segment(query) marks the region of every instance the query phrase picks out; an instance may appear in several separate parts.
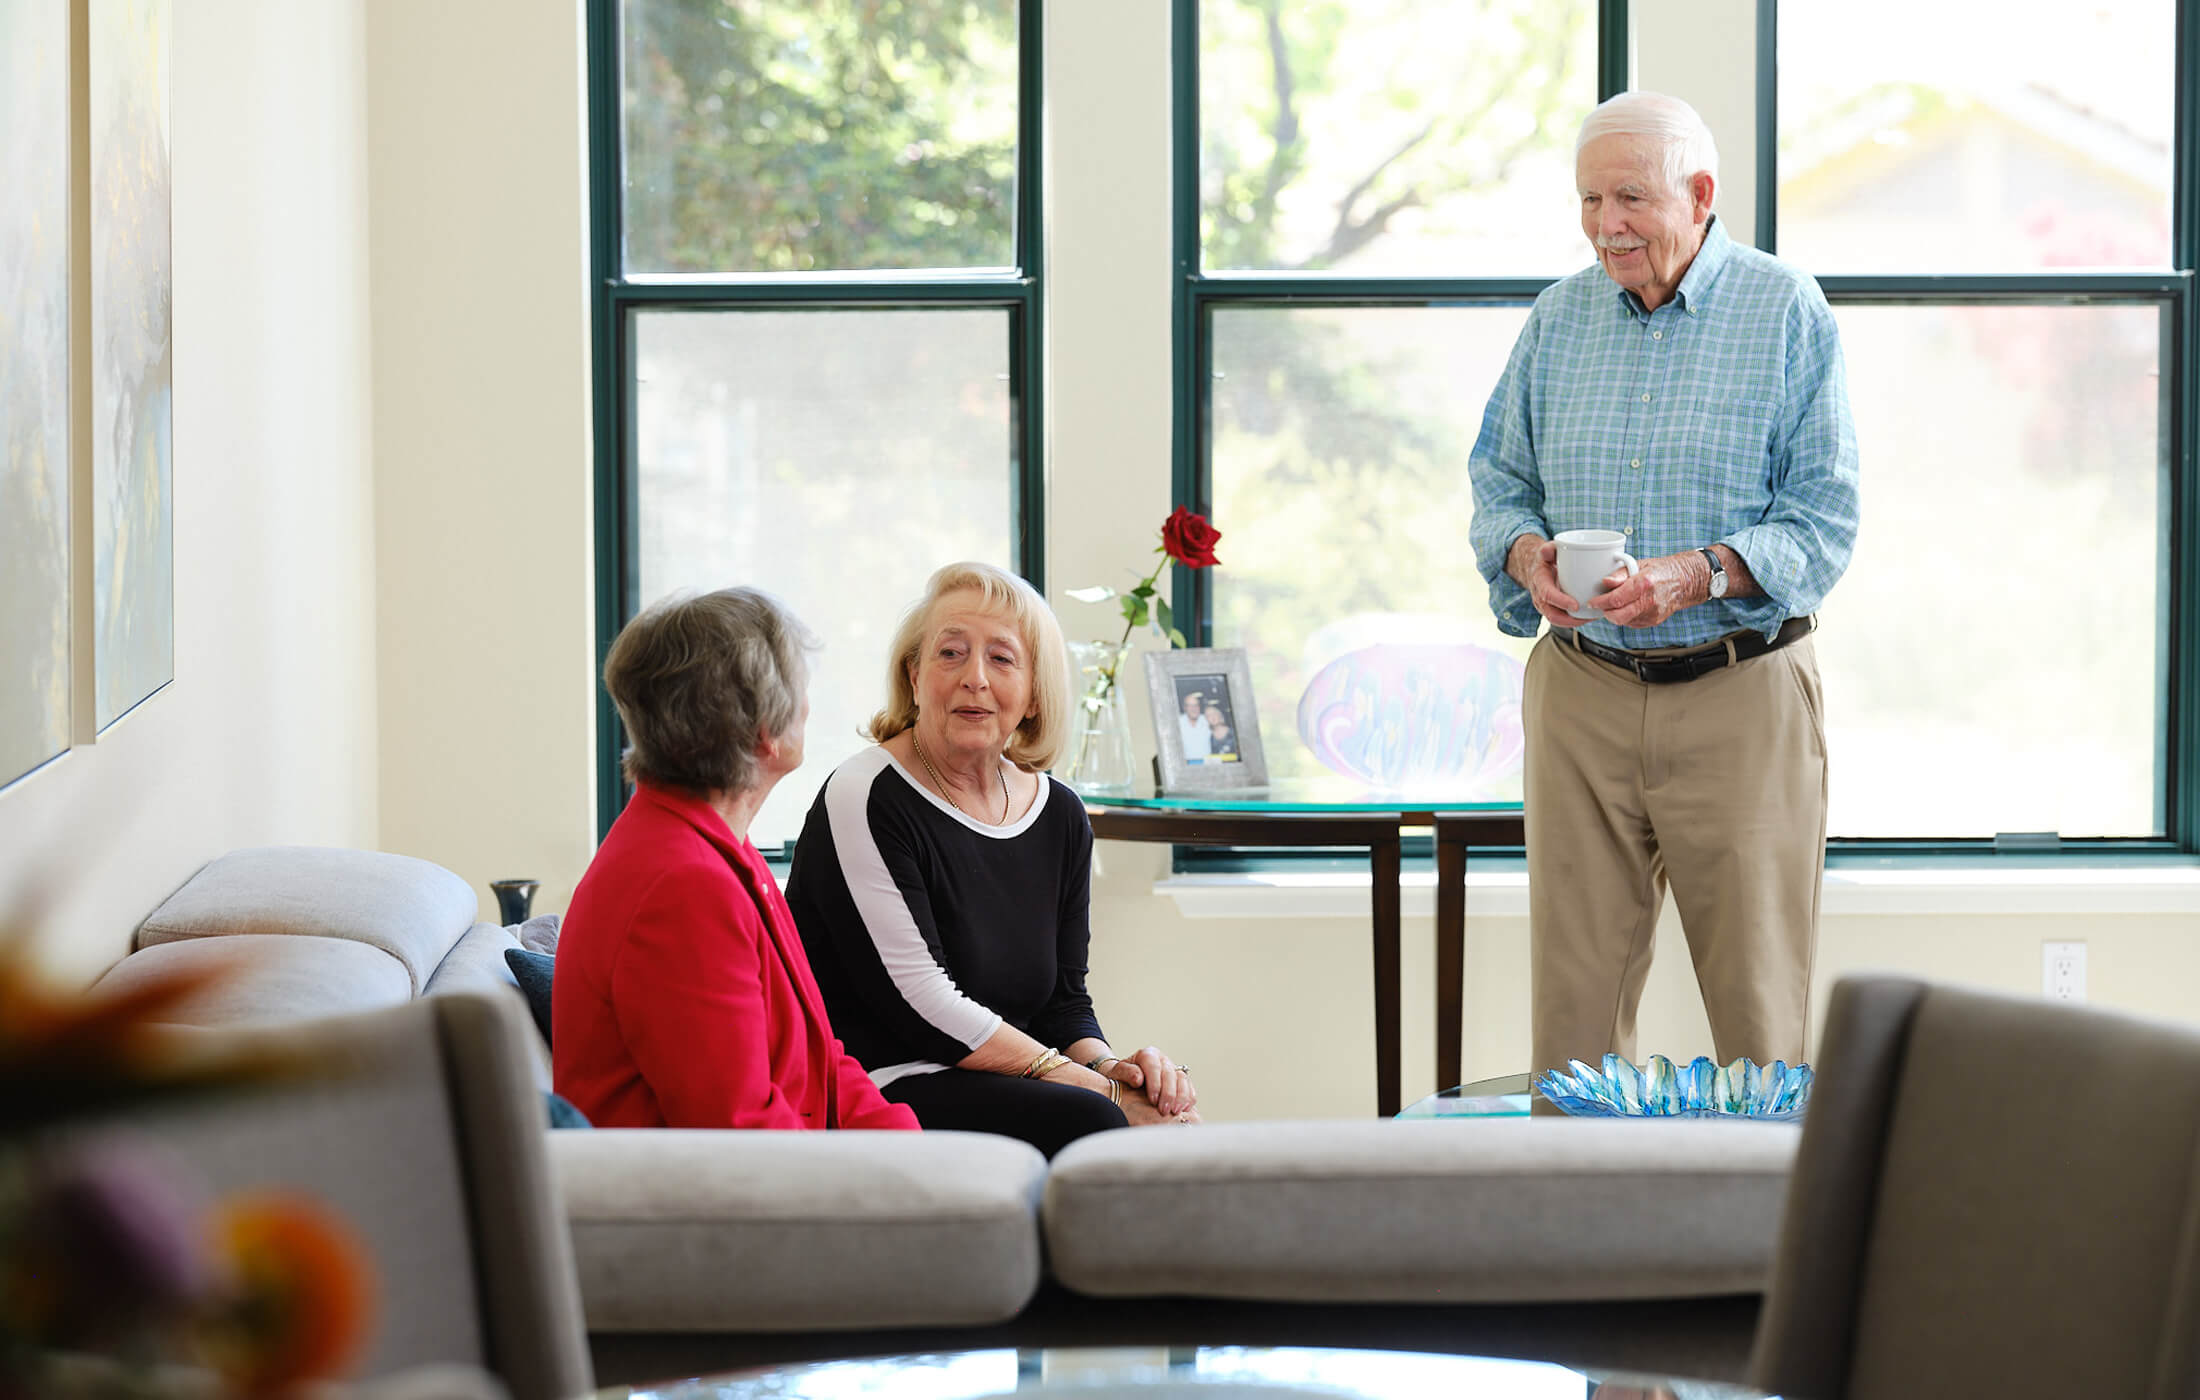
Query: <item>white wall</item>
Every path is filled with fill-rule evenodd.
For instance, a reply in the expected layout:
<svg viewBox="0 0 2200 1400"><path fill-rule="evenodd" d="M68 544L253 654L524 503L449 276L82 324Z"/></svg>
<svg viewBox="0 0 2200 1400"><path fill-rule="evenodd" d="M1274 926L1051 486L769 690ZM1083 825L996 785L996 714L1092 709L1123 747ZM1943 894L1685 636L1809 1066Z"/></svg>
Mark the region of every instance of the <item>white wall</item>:
<svg viewBox="0 0 2200 1400"><path fill-rule="evenodd" d="M538 0L375 0L367 19L374 325L381 817L381 847L436 860L473 881L493 911L486 881L505 876L542 878L539 911L560 909L593 849L593 596L584 54L581 3Z"/></svg>
<svg viewBox="0 0 2200 1400"><path fill-rule="evenodd" d="M207 859L233 847L263 843L372 844L376 838L375 624L365 174L366 115L362 4L243 0L188 0L175 6L172 44L175 680L99 739L0 792L0 887L43 889L53 899L43 956L59 979L84 981L125 953L136 922Z"/></svg>

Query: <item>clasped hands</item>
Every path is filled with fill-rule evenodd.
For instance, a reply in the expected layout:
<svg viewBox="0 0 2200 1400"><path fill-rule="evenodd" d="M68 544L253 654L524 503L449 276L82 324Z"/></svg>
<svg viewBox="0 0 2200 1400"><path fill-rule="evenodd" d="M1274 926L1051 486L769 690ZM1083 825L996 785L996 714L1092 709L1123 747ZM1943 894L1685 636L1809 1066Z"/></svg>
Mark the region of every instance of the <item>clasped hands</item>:
<svg viewBox="0 0 2200 1400"><path fill-rule="evenodd" d="M1197 1095L1188 1070L1172 1061L1158 1048L1149 1045L1128 1056L1100 1059L1097 1074L1140 1092L1123 1094L1120 1104L1131 1127L1159 1123L1198 1123Z"/></svg>
<svg viewBox="0 0 2200 1400"><path fill-rule="evenodd" d="M1703 578L1709 568L1698 551L1641 560L1633 577L1619 569L1601 579L1606 591L1584 601L1573 598L1559 584L1556 568L1557 545L1525 534L1514 544L1507 571L1525 586L1536 609L1555 628L1578 628L1590 620L1574 616L1576 607L1598 611L1616 625L1638 628L1653 626L1706 598Z"/></svg>

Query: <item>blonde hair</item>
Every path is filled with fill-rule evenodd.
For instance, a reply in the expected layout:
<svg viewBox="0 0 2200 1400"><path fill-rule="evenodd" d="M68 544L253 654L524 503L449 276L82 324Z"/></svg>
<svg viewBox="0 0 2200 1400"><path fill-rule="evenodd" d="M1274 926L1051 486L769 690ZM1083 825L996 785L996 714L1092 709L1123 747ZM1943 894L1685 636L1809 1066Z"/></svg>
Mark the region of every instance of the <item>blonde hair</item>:
<svg viewBox="0 0 2200 1400"><path fill-rule="evenodd" d="M1006 756L1021 767L1034 771L1048 768L1063 749L1070 728L1072 695L1068 651L1053 611L1027 581L994 565L967 561L945 565L932 574L922 595L905 613L895 633L888 662L888 701L869 723L870 737L882 743L912 726L918 718L912 673L939 601L961 590L979 593L983 610L1007 616L1015 623L1024 643L1030 667L1034 713L1019 724L1007 747Z"/></svg>
<svg viewBox="0 0 2200 1400"><path fill-rule="evenodd" d="M1618 94L1595 107L1584 119L1577 138L1576 155L1592 141L1607 135L1631 135L1647 138L1654 146L1668 195L1688 195L1691 176L1700 172L1717 179L1718 155L1711 131L1692 106L1680 98L1654 92L1634 91Z"/></svg>

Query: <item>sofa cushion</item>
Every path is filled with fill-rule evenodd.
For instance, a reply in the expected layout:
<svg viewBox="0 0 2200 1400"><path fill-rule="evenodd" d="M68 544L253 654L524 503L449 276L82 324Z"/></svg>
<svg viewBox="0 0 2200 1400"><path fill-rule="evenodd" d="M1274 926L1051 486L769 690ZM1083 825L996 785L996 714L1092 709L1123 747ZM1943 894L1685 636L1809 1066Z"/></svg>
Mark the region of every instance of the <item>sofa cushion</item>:
<svg viewBox="0 0 2200 1400"><path fill-rule="evenodd" d="M143 949L185 939L236 934L304 935L351 940L375 947L397 959L410 975L410 992L418 994L447 952L473 923L479 902L472 887L456 875L430 862L386 853L320 847L265 847L234 850L209 863L147 918L137 932L136 947Z"/></svg>
<svg viewBox="0 0 2200 1400"><path fill-rule="evenodd" d="M549 1147L572 1235L587 1321L592 1332L835 1330L995 1323L1017 1314L1035 1293L1041 1272L1036 1206L1047 1163L1033 1147L1008 1137L950 1132L787 1132L599 1128L594 1132L550 1135Z"/></svg>
<svg viewBox="0 0 2200 1400"><path fill-rule="evenodd" d="M369 944L339 940L271 939L252 936L214 936L148 947L123 959L107 971L97 984L100 993L123 993L179 969L224 966L228 970L204 990L162 1017L166 1022L203 1027L261 1025L309 1020L403 1003L413 996L407 969L392 956Z"/></svg>
<svg viewBox="0 0 2200 1400"><path fill-rule="evenodd" d="M1052 1271L1068 1288L1099 1295L1175 1295L1281 1301L1550 1302L1704 1296L1760 1292L1766 1280L1798 1131L1790 1125L1680 1121L1522 1119L1252 1123L1106 1133L1079 1140L1054 1159L1042 1213Z"/></svg>
<svg viewBox="0 0 2200 1400"><path fill-rule="evenodd" d="M554 974L554 960L551 956L521 948L511 948L504 951L504 960L525 998L532 1017L545 1043L554 1047L552 1031L552 990Z"/></svg>

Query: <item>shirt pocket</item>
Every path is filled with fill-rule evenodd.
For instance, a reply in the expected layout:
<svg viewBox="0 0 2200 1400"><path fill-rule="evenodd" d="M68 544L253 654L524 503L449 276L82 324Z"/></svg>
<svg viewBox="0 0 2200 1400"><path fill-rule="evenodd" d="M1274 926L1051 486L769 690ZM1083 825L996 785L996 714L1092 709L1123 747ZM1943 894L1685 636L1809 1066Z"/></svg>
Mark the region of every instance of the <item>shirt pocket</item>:
<svg viewBox="0 0 2200 1400"><path fill-rule="evenodd" d="M1729 391L1711 393L1689 404L1681 417L1683 437L1675 446L1681 459L1694 465L1710 485L1729 498L1728 505L1762 504L1771 493L1771 450L1777 406L1771 398L1750 393Z"/></svg>

